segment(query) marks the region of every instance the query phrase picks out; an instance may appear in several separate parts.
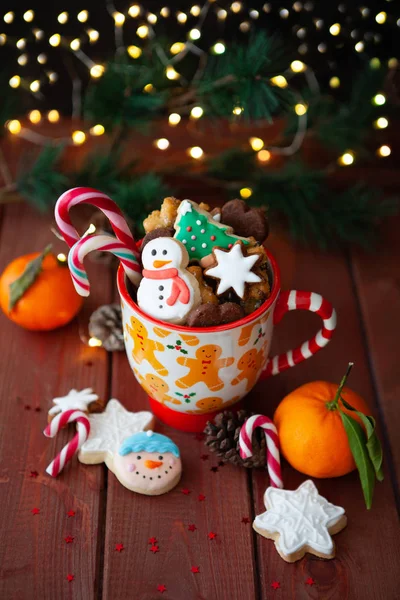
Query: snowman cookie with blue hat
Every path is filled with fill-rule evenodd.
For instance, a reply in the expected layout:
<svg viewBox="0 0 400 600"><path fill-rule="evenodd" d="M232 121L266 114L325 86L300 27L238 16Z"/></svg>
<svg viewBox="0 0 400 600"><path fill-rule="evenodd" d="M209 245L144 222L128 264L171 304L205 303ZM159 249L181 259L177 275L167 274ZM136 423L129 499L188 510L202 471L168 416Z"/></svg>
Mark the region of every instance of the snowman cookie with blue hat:
<svg viewBox="0 0 400 600"><path fill-rule="evenodd" d="M176 324L184 323L189 312L201 303L201 296L198 281L186 268L189 263L189 255L184 245L174 238L160 237L152 240L146 244L142 252L143 276L138 289L137 296L138 305L149 315L163 321Z"/></svg>

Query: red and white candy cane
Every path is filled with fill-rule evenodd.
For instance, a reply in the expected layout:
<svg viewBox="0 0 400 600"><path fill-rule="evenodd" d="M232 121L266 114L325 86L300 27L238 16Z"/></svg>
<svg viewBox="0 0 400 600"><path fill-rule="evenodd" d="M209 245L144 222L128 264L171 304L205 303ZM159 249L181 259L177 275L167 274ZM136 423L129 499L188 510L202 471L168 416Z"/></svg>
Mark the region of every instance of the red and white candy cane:
<svg viewBox="0 0 400 600"><path fill-rule="evenodd" d="M69 462L74 455L86 440L90 432L90 422L88 416L81 411L72 409L62 412L58 415L48 424L43 433L46 437L53 438L63 427L72 422L76 422L77 426L77 432L73 438L61 451L50 464L45 471L53 477L56 477L62 470L67 462Z"/></svg>
<svg viewBox="0 0 400 600"><path fill-rule="evenodd" d="M279 440L276 427L271 419L262 415L254 415L247 419L241 428L240 433L239 440L240 456L244 459L253 456L252 441L252 436L254 431L259 427L263 429L266 437L267 453L267 467L272 487L283 488L283 484L281 472L279 445Z"/></svg>
<svg viewBox="0 0 400 600"><path fill-rule="evenodd" d="M55 219L62 235L69 247L72 247L80 238L79 234L72 224L69 214L70 207L81 204L90 204L101 210L108 218L115 234L118 240L121 242L134 253L137 259L139 259L139 253L136 243L121 211L115 202L105 194L91 188L83 187L77 187L67 191L60 196L55 207Z"/></svg>
<svg viewBox="0 0 400 600"><path fill-rule="evenodd" d="M269 359L260 379L261 380L271 375L275 375L309 358L325 346L330 340L334 332L337 323L336 312L331 304L319 294L311 292L293 290L280 293L274 313L274 325L278 323L287 312L298 309L311 311L319 315L323 321L323 326L315 336L298 347Z"/></svg>
<svg viewBox="0 0 400 600"><path fill-rule="evenodd" d="M137 286L141 278L141 268L133 252L113 236L104 234L100 235L87 236L77 241L70 250L68 257L68 264L73 282L76 290L81 296L88 296L90 293L90 286L87 274L84 267L83 262L86 255L94 250L113 253L119 259L128 278Z"/></svg>

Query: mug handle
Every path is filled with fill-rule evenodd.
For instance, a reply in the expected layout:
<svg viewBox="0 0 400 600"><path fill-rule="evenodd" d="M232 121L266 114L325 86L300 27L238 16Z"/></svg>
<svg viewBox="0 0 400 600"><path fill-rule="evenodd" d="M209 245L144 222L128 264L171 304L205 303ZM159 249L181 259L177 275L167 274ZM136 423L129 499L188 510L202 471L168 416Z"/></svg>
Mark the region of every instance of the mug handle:
<svg viewBox="0 0 400 600"><path fill-rule="evenodd" d="M323 319L323 328L312 338L301 345L294 349L268 359L266 366L260 377L260 381L272 375L278 374L292 367L309 358L328 344L336 327L336 312L330 302L326 300L319 294L311 292L292 290L283 292L279 296L274 313L274 325L278 324L286 313L293 310L307 310L318 314Z"/></svg>

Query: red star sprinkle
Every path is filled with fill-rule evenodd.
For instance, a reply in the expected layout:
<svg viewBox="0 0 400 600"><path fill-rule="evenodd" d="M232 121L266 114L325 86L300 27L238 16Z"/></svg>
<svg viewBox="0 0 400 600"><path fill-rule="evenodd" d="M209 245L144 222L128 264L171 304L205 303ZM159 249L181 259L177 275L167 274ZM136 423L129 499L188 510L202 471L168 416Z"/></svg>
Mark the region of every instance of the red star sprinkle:
<svg viewBox="0 0 400 600"><path fill-rule="evenodd" d="M69 535L65 537L64 540L67 544L72 543L74 541L74 537L70 535Z"/></svg>
<svg viewBox="0 0 400 600"><path fill-rule="evenodd" d="M38 477L39 473L36 471L30 471L30 476L31 478L35 478Z"/></svg>
<svg viewBox="0 0 400 600"><path fill-rule="evenodd" d="M40 509L35 507L31 510L31 511L33 515L36 515L40 513Z"/></svg>
<svg viewBox="0 0 400 600"><path fill-rule="evenodd" d="M121 543L119 543L115 545L115 551L119 552L119 553L123 551L124 549L124 545Z"/></svg>
<svg viewBox="0 0 400 600"><path fill-rule="evenodd" d="M30 409L31 411L31 406L30 405L26 405L24 406L25 410L29 411Z"/></svg>
<svg viewBox="0 0 400 600"><path fill-rule="evenodd" d="M211 540L215 539L217 535L217 534L213 532L209 532L208 534L208 538Z"/></svg>
<svg viewBox="0 0 400 600"><path fill-rule="evenodd" d="M316 583L314 579L312 577L308 577L306 581L305 582L306 584L311 586L315 584Z"/></svg>
<svg viewBox="0 0 400 600"><path fill-rule="evenodd" d="M158 552L159 552L159 547L157 545L153 545L150 547L150 551L154 552L152 553L154 554Z"/></svg>
<svg viewBox="0 0 400 600"><path fill-rule="evenodd" d="M165 585L163 584L159 584L157 587L157 591L161 593L165 592L166 590L167 592L167 589Z"/></svg>
<svg viewBox="0 0 400 600"><path fill-rule="evenodd" d="M198 441L203 441L204 437L205 439L205 434L201 432L195 434L195 439Z"/></svg>
<svg viewBox="0 0 400 600"><path fill-rule="evenodd" d="M76 511L70 510L67 513L67 517L74 517L76 513L74 512Z"/></svg>
<svg viewBox="0 0 400 600"><path fill-rule="evenodd" d="M215 473L218 472L218 467L216 466L212 466L214 467L211 467L210 471Z"/></svg>
<svg viewBox="0 0 400 600"><path fill-rule="evenodd" d="M150 539L149 537L148 543L152 545L159 543L157 542L157 538L155 537L151 537Z"/></svg>
<svg viewBox="0 0 400 600"><path fill-rule="evenodd" d="M226 463L225 463L221 460L220 462L219 460L218 466L220 467L224 467Z"/></svg>
<svg viewBox="0 0 400 600"><path fill-rule="evenodd" d="M271 587L275 590L276 590L280 588L280 583L278 581L274 581L271 583Z"/></svg>
<svg viewBox="0 0 400 600"><path fill-rule="evenodd" d="M200 573L200 571L199 567L195 566L192 566L191 568L191 572L194 573Z"/></svg>
<svg viewBox="0 0 400 600"><path fill-rule="evenodd" d="M188 526L188 530L192 532L194 532L197 528L195 524L189 524Z"/></svg>
<svg viewBox="0 0 400 600"><path fill-rule="evenodd" d="M189 489L185 488L184 487L181 491L184 495L188 495L192 492Z"/></svg>
<svg viewBox="0 0 400 600"><path fill-rule="evenodd" d="M205 461L209 459L209 455L205 454L202 454L200 457L201 460Z"/></svg>
<svg viewBox="0 0 400 600"><path fill-rule="evenodd" d="M206 498L207 497L203 494L199 494L198 496L198 500L200 501L204 501Z"/></svg>
<svg viewBox="0 0 400 600"><path fill-rule="evenodd" d="M72 574L68 574L66 578L68 582L72 582L74 579L74 575Z"/></svg>
<svg viewBox="0 0 400 600"><path fill-rule="evenodd" d="M243 517L241 522L244 524L246 524L250 523L250 519L247 517Z"/></svg>

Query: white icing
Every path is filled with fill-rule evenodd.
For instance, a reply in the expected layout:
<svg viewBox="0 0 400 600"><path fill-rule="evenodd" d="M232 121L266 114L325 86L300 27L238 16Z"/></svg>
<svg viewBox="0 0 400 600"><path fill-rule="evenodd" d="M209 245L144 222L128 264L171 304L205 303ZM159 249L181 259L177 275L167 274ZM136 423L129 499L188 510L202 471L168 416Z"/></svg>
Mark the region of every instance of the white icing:
<svg viewBox="0 0 400 600"><path fill-rule="evenodd" d="M240 243L235 243L230 251L223 251L219 249L214 249L214 254L217 261L217 265L207 270L205 275L221 279L216 293L219 295L231 288L233 289L240 298L244 298L245 287L245 283L260 282L261 278L250 270L258 260L258 255L244 256L242 250Z"/></svg>
<svg viewBox="0 0 400 600"><path fill-rule="evenodd" d="M219 212L213 215L213 220L219 223L221 222L221 212Z"/></svg>
<svg viewBox="0 0 400 600"><path fill-rule="evenodd" d="M147 411L143 411L134 413L126 410L119 401L115 399L111 399L108 403L103 413L93 414L89 414L90 426L90 433L88 438L81 448L79 454L79 460L84 463L93 464L101 463L112 457L118 450L123 440L135 433L145 430L153 425L153 414Z"/></svg>
<svg viewBox="0 0 400 600"><path fill-rule="evenodd" d="M192 206L190 201L188 200L184 200L180 203L178 211L182 215L184 215L188 213L188 212L192 212Z"/></svg>
<svg viewBox="0 0 400 600"><path fill-rule="evenodd" d="M333 550L333 542L328 529L337 523L345 513L343 508L332 504L319 494L317 488L311 480L307 480L295 490L286 490L270 487L265 491L264 500L267 511L257 516L254 521L254 525L259 529L265 530L269 533L278 533L279 537L275 542L278 549L283 555L290 555L307 546L319 553L329 555Z"/></svg>
<svg viewBox="0 0 400 600"><path fill-rule="evenodd" d="M85 388L85 389L78 391L72 388L67 395L63 397L58 397L53 399L54 406L49 409L48 414L51 415L55 415L65 411L73 409L76 410L80 410L84 412L88 412L89 404L98 400L99 398L97 394L93 392L92 388Z"/></svg>
<svg viewBox="0 0 400 600"><path fill-rule="evenodd" d="M201 302L199 285L196 279L186 268L189 261L189 256L184 246L177 239L161 237L151 240L145 247L142 254L143 267L145 270L137 292L137 302L144 312L162 321L179 324L184 322L189 312ZM184 286L184 291L190 292L186 301L182 302L183 295L178 297L172 306L167 303L177 285ZM175 271L175 275L170 273L171 268ZM162 277L163 271L167 271L164 278Z"/></svg>

